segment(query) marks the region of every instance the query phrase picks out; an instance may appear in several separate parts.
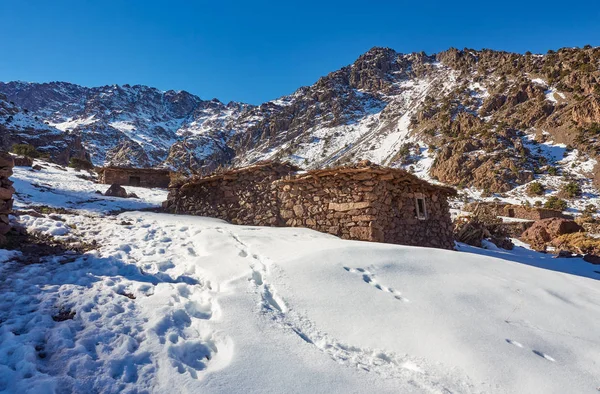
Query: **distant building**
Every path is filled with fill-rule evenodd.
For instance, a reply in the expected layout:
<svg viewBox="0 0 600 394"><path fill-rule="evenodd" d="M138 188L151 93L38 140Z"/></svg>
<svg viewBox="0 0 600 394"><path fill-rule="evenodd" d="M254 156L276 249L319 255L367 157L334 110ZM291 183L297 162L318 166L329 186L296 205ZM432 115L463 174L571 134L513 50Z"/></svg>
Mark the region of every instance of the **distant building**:
<svg viewBox="0 0 600 394"><path fill-rule="evenodd" d="M170 212L221 218L235 224L304 227L350 239L452 249L454 245L452 227L447 197L456 194L455 189L431 184L403 170L383 167L365 161L354 166L299 172L297 167L286 163L266 162L244 168L231 170L201 178L192 178L183 184L171 189L164 207Z"/></svg>
<svg viewBox="0 0 600 394"><path fill-rule="evenodd" d="M167 188L170 183L170 171L164 169L142 168L108 167L104 167L97 170L99 177L99 183L108 184L116 184L128 186L135 186L153 188Z"/></svg>
<svg viewBox="0 0 600 394"><path fill-rule="evenodd" d="M468 212L472 212L477 215L496 216L523 219L533 221L551 218L556 218L573 219L572 216L564 214L560 211L546 208L536 207L531 207L500 202L473 202L465 205L464 210Z"/></svg>

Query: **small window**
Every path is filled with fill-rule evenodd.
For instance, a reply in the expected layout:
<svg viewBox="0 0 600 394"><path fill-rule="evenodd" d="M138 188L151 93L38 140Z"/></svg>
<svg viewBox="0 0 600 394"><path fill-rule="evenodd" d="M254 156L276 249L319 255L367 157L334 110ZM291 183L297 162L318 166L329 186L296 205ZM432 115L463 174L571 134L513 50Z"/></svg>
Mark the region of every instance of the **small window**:
<svg viewBox="0 0 600 394"><path fill-rule="evenodd" d="M131 186L140 186L140 177L136 176L130 176L129 179L129 183L127 183Z"/></svg>
<svg viewBox="0 0 600 394"><path fill-rule="evenodd" d="M416 201L416 208L417 218L420 220L426 220L427 218L427 214L426 210L425 199L417 196Z"/></svg>

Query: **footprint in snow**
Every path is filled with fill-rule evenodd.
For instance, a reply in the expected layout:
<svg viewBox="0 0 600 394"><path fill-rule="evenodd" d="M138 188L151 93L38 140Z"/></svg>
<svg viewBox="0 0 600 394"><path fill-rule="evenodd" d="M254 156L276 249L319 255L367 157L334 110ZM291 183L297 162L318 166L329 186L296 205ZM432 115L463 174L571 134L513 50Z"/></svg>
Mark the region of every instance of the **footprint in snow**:
<svg viewBox="0 0 600 394"><path fill-rule="evenodd" d="M536 355L545 359L549 361L556 362L554 358L547 354L538 350L532 349L530 350ZM526 347L522 344L516 341L509 339L505 339L506 342L510 344L519 348L526 349Z"/></svg>
<svg viewBox="0 0 600 394"><path fill-rule="evenodd" d="M362 280L366 283L374 287L379 290L385 292L390 293L395 296L393 297L399 301L407 303L411 301L401 295L401 293L389 287L383 286L376 281L375 275L371 273L367 270L363 268L352 268L343 266L343 268L347 271L351 273L360 274L362 275Z"/></svg>

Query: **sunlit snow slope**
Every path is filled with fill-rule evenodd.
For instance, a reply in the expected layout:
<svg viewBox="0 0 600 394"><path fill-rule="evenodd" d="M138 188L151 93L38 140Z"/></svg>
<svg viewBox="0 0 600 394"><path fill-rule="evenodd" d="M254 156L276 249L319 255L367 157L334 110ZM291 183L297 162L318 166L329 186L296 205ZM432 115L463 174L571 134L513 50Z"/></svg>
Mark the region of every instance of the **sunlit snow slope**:
<svg viewBox="0 0 600 394"><path fill-rule="evenodd" d="M97 240L99 249L77 256L54 256L39 264L25 265L9 252L0 252L0 287L0 392L76 392L331 393L336 392L533 393L594 393L600 384L598 370L600 339L600 275L579 259L554 259L516 247L515 252L484 251L497 258L474 254L482 251L464 246L460 252L342 240L307 229L236 226L215 219L144 212L126 212L114 217L101 215L121 204L117 199L105 208L103 199L85 204L78 213L39 218L21 216L20 221L35 231L56 235L60 239ZM17 168L17 185L26 190L32 183L61 184L61 193L75 197L100 187L78 178L70 170L56 181L44 171L36 173ZM20 208L45 203L46 193L30 193L26 199L19 196ZM56 322L52 318L60 309L77 312L72 320ZM57 219L63 219L67 232L53 232Z"/></svg>

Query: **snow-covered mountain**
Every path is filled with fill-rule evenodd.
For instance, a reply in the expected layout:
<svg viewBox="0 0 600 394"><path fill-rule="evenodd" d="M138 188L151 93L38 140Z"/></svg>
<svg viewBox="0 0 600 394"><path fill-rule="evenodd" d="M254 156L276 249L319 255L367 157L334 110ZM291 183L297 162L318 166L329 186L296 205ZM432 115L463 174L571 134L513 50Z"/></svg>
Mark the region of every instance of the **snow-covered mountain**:
<svg viewBox="0 0 600 394"><path fill-rule="evenodd" d="M167 166L187 172L207 172L218 166L239 166L266 159L288 160L307 168L316 168L367 159L379 164L406 168L423 177L460 187L470 187L486 193L505 193L544 176L575 176L591 188L600 147L600 70L600 48L565 48L542 55L520 54L489 50L452 49L432 55L422 53L402 54L388 48L374 48L362 55L352 64L321 78L313 85L299 88L296 92L257 106L238 103L223 104L217 100L206 101L186 92L162 91L144 86L109 86L90 88L64 83L0 83L0 92L49 126L80 137L94 163L140 166Z"/></svg>
<svg viewBox="0 0 600 394"><path fill-rule="evenodd" d="M87 88L68 83L58 82L38 84L34 83L10 82L0 84L0 90L12 101L49 125L67 134L74 134L80 136L95 165L111 164L146 167L158 166L168 158L170 148L176 144L194 145L197 160L203 160L203 153L208 156L215 155L223 140L222 132L225 122L235 118L247 105L235 103L223 104L217 100L205 101L185 91L162 91L144 86L114 85L95 88ZM201 152L196 145L207 146L212 144L211 152ZM199 137L201 144L193 144ZM227 153L227 148L222 146L223 152Z"/></svg>
<svg viewBox="0 0 600 394"><path fill-rule="evenodd" d="M65 132L52 126L37 115L33 115L30 111L21 109L0 93L0 149L7 150L11 148L14 144L25 142L35 146L48 155L55 161L66 165L71 157L85 159L89 158L87 153L81 142L79 135L71 132Z"/></svg>

